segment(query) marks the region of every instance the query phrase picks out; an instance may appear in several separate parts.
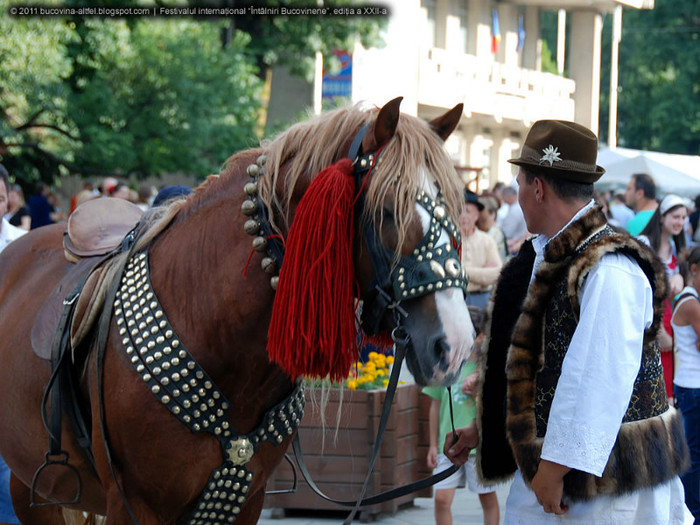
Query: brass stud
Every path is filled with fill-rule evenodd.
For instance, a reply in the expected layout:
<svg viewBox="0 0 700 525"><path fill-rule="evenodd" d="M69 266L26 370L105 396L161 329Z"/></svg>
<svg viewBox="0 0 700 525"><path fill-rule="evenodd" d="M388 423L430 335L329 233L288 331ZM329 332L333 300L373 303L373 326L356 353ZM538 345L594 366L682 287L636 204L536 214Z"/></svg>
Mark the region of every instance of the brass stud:
<svg viewBox="0 0 700 525"><path fill-rule="evenodd" d="M435 275L442 279L445 277L445 269L440 265L438 261L434 260L430 260L430 268Z"/></svg>
<svg viewBox="0 0 700 525"><path fill-rule="evenodd" d="M277 276L273 276L270 280L270 284L273 290L277 290L279 282L279 277Z"/></svg>
<svg viewBox="0 0 700 525"><path fill-rule="evenodd" d="M247 167L247 174L251 177L256 177L259 175L260 171L260 167L256 164L252 164Z"/></svg>
<svg viewBox="0 0 700 525"><path fill-rule="evenodd" d="M445 263L445 269L450 276L456 278L460 276L462 271L461 266L458 260L453 258L449 258Z"/></svg>
<svg viewBox="0 0 700 525"><path fill-rule="evenodd" d="M267 159L265 155L260 155L257 159L257 161L256 161L259 166L264 166L266 162Z"/></svg>
<svg viewBox="0 0 700 525"><path fill-rule="evenodd" d="M249 182L245 184L244 189L245 193L250 196L253 196L257 195L258 191L257 184L256 182Z"/></svg>

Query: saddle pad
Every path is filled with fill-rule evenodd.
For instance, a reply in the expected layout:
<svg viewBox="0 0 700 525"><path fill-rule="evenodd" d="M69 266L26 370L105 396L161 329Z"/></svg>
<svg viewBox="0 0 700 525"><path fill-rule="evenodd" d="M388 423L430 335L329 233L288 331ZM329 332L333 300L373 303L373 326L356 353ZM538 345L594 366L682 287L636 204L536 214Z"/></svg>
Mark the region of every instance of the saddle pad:
<svg viewBox="0 0 700 525"><path fill-rule="evenodd" d="M83 257L106 254L118 246L126 235L132 230L143 215L143 211L137 206L123 199L109 198L101 198L87 201L80 205L70 216L67 223L67 235L64 239L64 246L67 251L76 256Z"/></svg>
<svg viewBox="0 0 700 525"><path fill-rule="evenodd" d="M47 298L37 314L31 332L31 344L36 355L43 359L50 361L52 345L64 307L63 302L67 295L72 292L81 281L103 258L99 257L83 258L75 264L70 266L70 270L59 282Z"/></svg>
<svg viewBox="0 0 700 525"><path fill-rule="evenodd" d="M109 285L109 281L106 278L109 272L104 264L92 271L85 284L77 301L71 324L71 345L73 349L77 348L80 343L90 331L94 324L102 309Z"/></svg>

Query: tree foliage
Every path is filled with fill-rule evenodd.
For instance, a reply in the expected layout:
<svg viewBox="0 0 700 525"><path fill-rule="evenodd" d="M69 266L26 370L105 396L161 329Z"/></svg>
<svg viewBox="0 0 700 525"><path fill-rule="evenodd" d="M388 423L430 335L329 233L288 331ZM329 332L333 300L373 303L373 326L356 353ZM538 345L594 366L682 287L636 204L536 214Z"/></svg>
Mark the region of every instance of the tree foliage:
<svg viewBox="0 0 700 525"><path fill-rule="evenodd" d="M688 154L700 154L700 3L695 0L656 0L654 10L624 9L622 38L619 50L618 131L618 144L625 147ZM604 56L601 89L601 134L606 140L609 105L608 93L610 64L609 57ZM605 19L604 43L603 50L609 50L611 17Z"/></svg>
<svg viewBox="0 0 700 525"><path fill-rule="evenodd" d="M266 67L282 63L298 74L309 74L316 50L329 54L336 48L348 49L357 37L367 44L376 42L381 20L371 18L251 16L224 18L169 17L157 18L98 18L94 17L18 18L5 16L11 0L0 0L0 61L0 157L13 175L26 181L41 180L51 183L64 174L129 176L137 178L179 171L203 177L218 170L221 164L231 153L257 144L258 111L262 103L263 81ZM81 6L85 0L67 0L69 5ZM135 5L132 0L116 0L122 5ZM267 6L282 4L273 0ZM295 0L283 4L301 4ZM112 6L114 2L96 2Z"/></svg>

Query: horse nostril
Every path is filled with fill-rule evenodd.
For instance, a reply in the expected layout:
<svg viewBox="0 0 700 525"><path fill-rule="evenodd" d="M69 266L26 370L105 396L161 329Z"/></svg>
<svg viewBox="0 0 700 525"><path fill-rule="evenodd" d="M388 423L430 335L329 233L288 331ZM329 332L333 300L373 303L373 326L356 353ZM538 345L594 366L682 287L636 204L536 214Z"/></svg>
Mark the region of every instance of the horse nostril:
<svg viewBox="0 0 700 525"><path fill-rule="evenodd" d="M434 350L436 358L441 361L445 358L450 349L445 337L444 337L437 340L434 346Z"/></svg>

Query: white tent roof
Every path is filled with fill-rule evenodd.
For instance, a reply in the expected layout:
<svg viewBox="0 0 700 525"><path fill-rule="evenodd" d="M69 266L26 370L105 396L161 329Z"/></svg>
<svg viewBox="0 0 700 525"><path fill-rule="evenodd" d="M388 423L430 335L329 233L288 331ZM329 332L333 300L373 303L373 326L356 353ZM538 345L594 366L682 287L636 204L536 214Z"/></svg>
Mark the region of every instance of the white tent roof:
<svg viewBox="0 0 700 525"><path fill-rule="evenodd" d="M687 197L694 197L700 193L700 179L656 161L644 155L640 155L608 164L606 172L595 185L605 188L625 187L634 173L646 173L654 179L658 190L661 194L672 193Z"/></svg>
<svg viewBox="0 0 700 525"><path fill-rule="evenodd" d="M671 154L659 152L654 152L624 148L610 148L604 147L599 151L597 163L606 169L606 174L595 184L600 188L605 189L625 187L634 173L646 173L654 179L660 194L672 193L693 198L700 193L700 156Z"/></svg>

